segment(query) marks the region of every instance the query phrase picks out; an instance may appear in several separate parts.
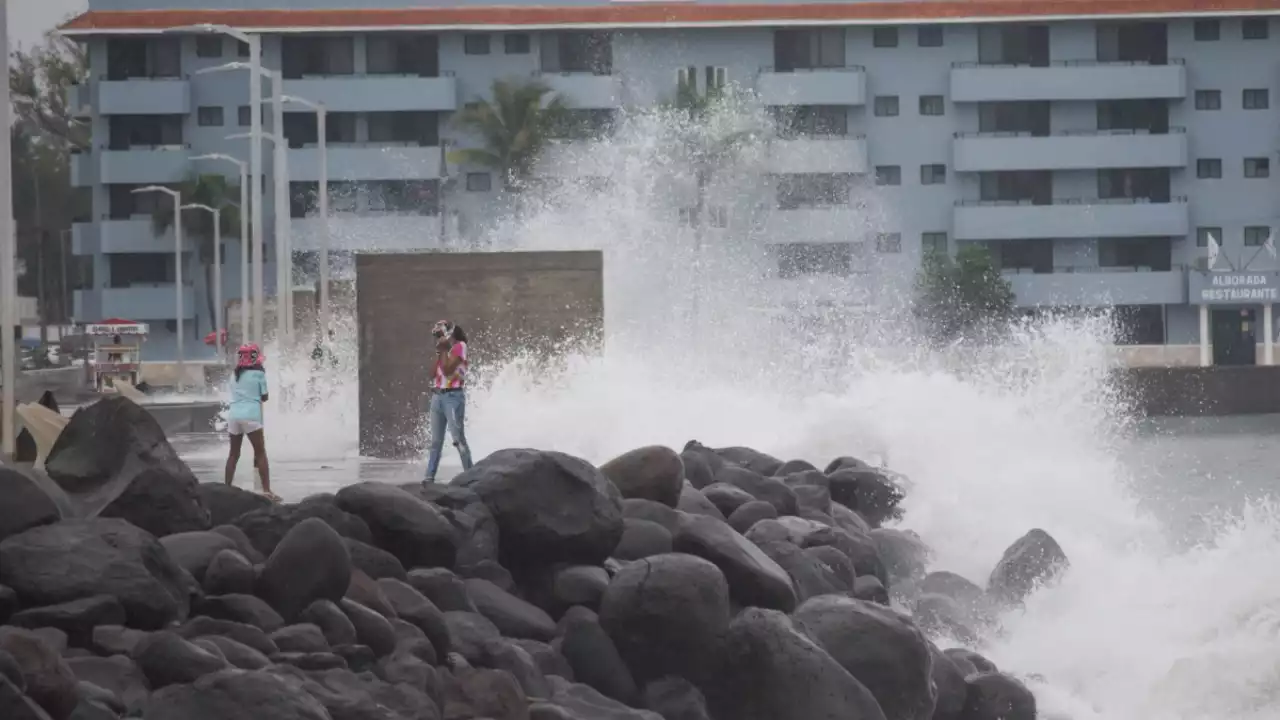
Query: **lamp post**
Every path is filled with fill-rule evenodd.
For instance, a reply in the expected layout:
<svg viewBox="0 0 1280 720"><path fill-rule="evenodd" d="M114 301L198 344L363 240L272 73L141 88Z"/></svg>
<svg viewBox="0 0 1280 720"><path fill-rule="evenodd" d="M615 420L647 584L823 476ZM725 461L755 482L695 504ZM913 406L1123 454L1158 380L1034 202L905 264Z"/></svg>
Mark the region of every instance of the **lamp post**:
<svg viewBox="0 0 1280 720"><path fill-rule="evenodd" d="M17 324L16 265L16 249L13 232L11 148L7 138L0 145L0 364L3 372L0 405L0 454L12 457L15 451L16 435L15 392L17 353L15 345L14 329ZM10 85L5 81L0 100L0 127L9 128L11 124ZM0 57L8 59L7 14L6 0L0 0Z"/></svg>
<svg viewBox="0 0 1280 720"><path fill-rule="evenodd" d="M328 164L327 153L327 112L323 104L290 95L282 95L280 101L300 104L316 112L319 155L319 211L321 219L321 238L319 258L319 267L320 279L318 317L319 321L319 333L322 340L327 337L330 325L330 278L329 255L331 241L329 222Z"/></svg>
<svg viewBox="0 0 1280 720"><path fill-rule="evenodd" d="M211 213L213 222L214 242L214 276L213 285L215 312L214 318L215 346L221 360L226 361L225 344L222 338L223 317L224 313L222 302L221 248L222 243L220 222L221 210L204 204L196 203L183 204L180 209L198 209Z"/></svg>
<svg viewBox="0 0 1280 720"><path fill-rule="evenodd" d="M245 343L262 341L260 335L250 333L250 288L249 284L250 262L250 249L251 245L248 230L249 217L248 196L249 172L247 164L243 161L228 155L215 153L195 156L190 160L221 160L235 164L240 170L240 204L241 266L240 276L241 296L240 318L242 338Z"/></svg>
<svg viewBox="0 0 1280 720"><path fill-rule="evenodd" d="M173 224L175 236L175 296L177 339L177 389L180 394L183 390L185 385L184 318L182 256L183 243L182 220L182 204L180 192L164 186L153 185L132 189L133 193L159 192L167 194L173 199Z"/></svg>
<svg viewBox="0 0 1280 720"><path fill-rule="evenodd" d="M264 317L265 299L263 272L264 253L263 202L263 188L261 182L263 171L261 140L250 143L250 174L252 178L252 203L248 207L252 223L253 273L254 277L253 328L252 335L261 341L265 333ZM244 43L250 48L247 66L250 70L250 135L256 139L262 134L261 38L225 25L211 24L174 28L168 32L187 32L224 34ZM246 336L250 332L246 323ZM242 213L245 206L242 202Z"/></svg>
<svg viewBox="0 0 1280 720"><path fill-rule="evenodd" d="M275 239L277 255L277 294L278 334L283 348L291 345L292 318L292 246L289 232L287 146L283 139L282 75L278 72L241 62L233 62L197 71L197 74L247 69L252 73L265 76L272 80L273 128L276 139L274 151L273 174L275 194ZM248 136L251 140L251 146L261 143L254 138L269 138L268 134L260 131L255 135L252 127Z"/></svg>

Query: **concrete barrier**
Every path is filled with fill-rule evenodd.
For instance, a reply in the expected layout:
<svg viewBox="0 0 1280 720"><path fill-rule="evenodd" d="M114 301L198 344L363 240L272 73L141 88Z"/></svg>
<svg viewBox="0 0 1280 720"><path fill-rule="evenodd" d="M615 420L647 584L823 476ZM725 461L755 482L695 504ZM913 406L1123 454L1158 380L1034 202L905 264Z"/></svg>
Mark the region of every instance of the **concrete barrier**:
<svg viewBox="0 0 1280 720"><path fill-rule="evenodd" d="M1280 413L1280 366L1213 366L1209 367L1124 368L1113 372L1112 379L1120 395L1128 404L1132 412L1142 416L1218 416Z"/></svg>

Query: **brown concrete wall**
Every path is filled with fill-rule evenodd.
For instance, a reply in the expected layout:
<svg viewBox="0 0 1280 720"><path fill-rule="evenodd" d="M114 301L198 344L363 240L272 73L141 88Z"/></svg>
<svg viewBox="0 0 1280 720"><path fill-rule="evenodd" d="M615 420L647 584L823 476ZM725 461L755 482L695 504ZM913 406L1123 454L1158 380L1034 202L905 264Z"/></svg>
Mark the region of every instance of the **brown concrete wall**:
<svg viewBox="0 0 1280 720"><path fill-rule="evenodd" d="M359 336L360 453L371 457L400 458L421 454L433 344L429 333L436 320L447 318L461 325L468 333L471 371L474 376L522 351L534 349L550 354L579 343L599 344L603 328L603 258L599 251L569 252L362 254L357 257L356 301Z"/></svg>
<svg viewBox="0 0 1280 720"><path fill-rule="evenodd" d="M1217 416L1280 413L1280 366L1213 366L1205 367L1130 368L1118 371L1112 376L1119 390L1137 414L1148 416Z"/></svg>

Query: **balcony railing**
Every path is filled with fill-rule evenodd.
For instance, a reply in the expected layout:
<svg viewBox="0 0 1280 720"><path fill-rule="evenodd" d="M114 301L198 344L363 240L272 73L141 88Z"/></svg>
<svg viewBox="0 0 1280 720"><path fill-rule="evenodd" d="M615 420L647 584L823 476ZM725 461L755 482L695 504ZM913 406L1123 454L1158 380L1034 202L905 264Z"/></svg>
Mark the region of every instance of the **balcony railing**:
<svg viewBox="0 0 1280 720"><path fill-rule="evenodd" d="M1032 138L1134 136L1178 134L1184 134L1188 131L1182 127L1170 127L1166 132L1158 132L1145 129L1100 129L1066 130L1040 134L1030 131L992 131L958 132L953 133L953 137L958 139L967 138Z"/></svg>
<svg viewBox="0 0 1280 720"><path fill-rule="evenodd" d="M854 64L839 66L802 68L779 69L773 66L762 66L759 70L758 74L767 74L776 73L780 74L803 73L844 72L866 72L865 66Z"/></svg>
<svg viewBox="0 0 1280 720"><path fill-rule="evenodd" d="M1124 67L1146 66L1159 67L1170 65L1185 65L1185 60L1180 58L1169 58L1165 63L1155 63L1147 61L1112 61L1092 59L1054 60L1044 64L999 62L969 61L957 61L952 63L952 68L1037 68L1060 67L1103 67L1107 66Z"/></svg>
<svg viewBox="0 0 1280 720"><path fill-rule="evenodd" d="M1005 200L979 200L967 199L954 201L956 207L1047 207L1069 205L1089 206L1094 205L1127 205L1188 203L1188 196L1172 196L1166 200L1143 198L1054 198L1049 202L1039 202L1029 199Z"/></svg>

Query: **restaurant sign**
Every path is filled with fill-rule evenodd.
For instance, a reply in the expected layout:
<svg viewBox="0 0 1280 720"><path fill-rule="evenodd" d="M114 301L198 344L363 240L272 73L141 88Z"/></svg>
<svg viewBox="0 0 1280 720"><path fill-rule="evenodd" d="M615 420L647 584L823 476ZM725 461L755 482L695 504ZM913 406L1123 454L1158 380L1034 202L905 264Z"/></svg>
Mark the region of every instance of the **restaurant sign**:
<svg viewBox="0 0 1280 720"><path fill-rule="evenodd" d="M1188 277L1190 301L1194 304L1210 305L1231 304L1269 304L1280 302L1280 273L1271 271L1263 272L1208 272L1191 272Z"/></svg>

